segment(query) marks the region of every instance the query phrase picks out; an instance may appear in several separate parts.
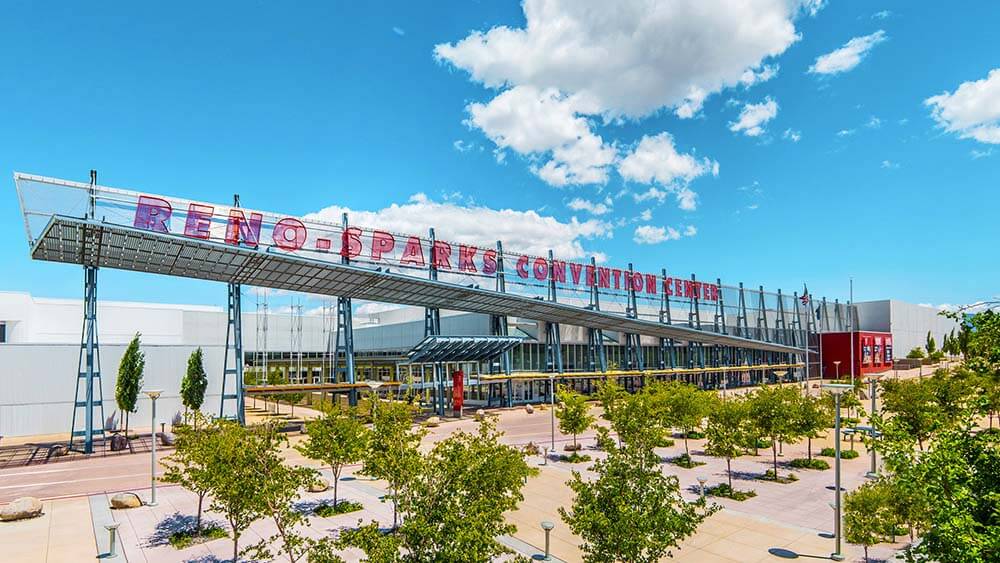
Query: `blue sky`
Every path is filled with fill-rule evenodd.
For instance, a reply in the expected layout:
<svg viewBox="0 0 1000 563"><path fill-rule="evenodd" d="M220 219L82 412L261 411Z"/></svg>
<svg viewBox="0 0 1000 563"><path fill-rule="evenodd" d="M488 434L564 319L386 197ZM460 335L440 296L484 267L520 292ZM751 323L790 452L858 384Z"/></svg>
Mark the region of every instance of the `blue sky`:
<svg viewBox="0 0 1000 563"><path fill-rule="evenodd" d="M931 3L758 1L737 9L714 9L711 2L665 2L650 12L625 2L606 14L577 2L295 3L176 3L155 6L121 2L61 6L12 1L2 7L0 168L86 181L89 168L99 169L101 184L223 203L237 191L246 206L293 214L349 209L378 220L395 203L414 225L429 221L471 241L499 232L532 244L562 248L575 259L597 254L613 264L715 278L792 292L806 282L814 294L846 298L849 276L855 276L855 299L896 298L919 303L963 304L997 295L1000 127L1000 56L995 37L1000 5L978 1L944 9ZM4 275L0 288L53 297L79 297L82 274L70 266L30 262L12 180L0 202ZM101 297L108 299L223 304L225 290L216 284L111 271L101 272ZM491 224L503 208L518 211L516 224ZM471 220L443 226L457 209Z"/></svg>

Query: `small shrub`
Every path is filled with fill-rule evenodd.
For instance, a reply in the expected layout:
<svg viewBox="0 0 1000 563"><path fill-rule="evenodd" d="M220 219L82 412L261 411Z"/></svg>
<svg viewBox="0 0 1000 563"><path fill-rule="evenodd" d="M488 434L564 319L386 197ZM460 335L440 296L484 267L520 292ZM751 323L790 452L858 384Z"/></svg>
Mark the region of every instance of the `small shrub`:
<svg viewBox="0 0 1000 563"><path fill-rule="evenodd" d="M587 462L591 461L591 457L586 454L579 454L578 452L574 452L569 455L560 455L558 459L561 461L571 463L580 463Z"/></svg>
<svg viewBox="0 0 1000 563"><path fill-rule="evenodd" d="M671 463L687 469L691 469L698 466L705 465L705 463L703 462L694 461L689 455L685 453L678 456L667 461Z"/></svg>
<svg viewBox="0 0 1000 563"><path fill-rule="evenodd" d="M853 459L859 457L859 452L852 450L847 450L841 449L841 459ZM827 457L835 457L835 448L827 447L822 449L819 455Z"/></svg>
<svg viewBox="0 0 1000 563"><path fill-rule="evenodd" d="M328 503L323 503L318 505L313 509L313 513L318 516L325 518L348 513L358 511L363 509L363 505L359 502L347 500L341 500L335 505Z"/></svg>
<svg viewBox="0 0 1000 563"><path fill-rule="evenodd" d="M688 432L686 437L689 439L694 440L703 439L705 435L701 432L697 431L691 431L689 432Z"/></svg>
<svg viewBox="0 0 1000 563"><path fill-rule="evenodd" d="M789 462L789 465L794 468L800 468L822 470L826 470L830 468L829 463L824 460L816 459L798 458L800 459L794 459Z"/></svg>
<svg viewBox="0 0 1000 563"><path fill-rule="evenodd" d="M202 528L200 535L197 535L195 529L191 528L176 532L170 535L168 540L171 546L178 550L185 549L192 546L217 539L228 537L227 531L220 526L213 524L206 523Z"/></svg>
<svg viewBox="0 0 1000 563"><path fill-rule="evenodd" d="M925 357L924 349L917 347L911 350L907 355L907 359L921 359Z"/></svg>
<svg viewBox="0 0 1000 563"><path fill-rule="evenodd" d="M756 448L761 449L766 449L771 448L772 443L771 440L764 438L759 438L756 443Z"/></svg>
<svg viewBox="0 0 1000 563"><path fill-rule="evenodd" d="M669 438L663 437L656 443L656 447L666 448L671 447L675 445L675 440Z"/></svg>
<svg viewBox="0 0 1000 563"><path fill-rule="evenodd" d="M746 490L744 491L732 489L726 482L712 487L708 487L705 489L706 495L727 498L738 501L743 501L757 496L756 492L752 490Z"/></svg>
<svg viewBox="0 0 1000 563"><path fill-rule="evenodd" d="M763 475L758 478L761 480L769 481L786 484L798 481L798 477L794 474L790 473L786 476L776 476L776 475L773 469L768 469Z"/></svg>

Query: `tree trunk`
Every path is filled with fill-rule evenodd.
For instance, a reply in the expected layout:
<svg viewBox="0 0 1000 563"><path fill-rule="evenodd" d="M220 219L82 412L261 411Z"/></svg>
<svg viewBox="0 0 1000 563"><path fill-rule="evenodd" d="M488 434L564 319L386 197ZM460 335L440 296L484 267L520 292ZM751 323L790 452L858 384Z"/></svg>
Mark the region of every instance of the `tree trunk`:
<svg viewBox="0 0 1000 563"><path fill-rule="evenodd" d="M810 462L811 462L812 458L811 451L811 437L807 437L807 457Z"/></svg>
<svg viewBox="0 0 1000 563"><path fill-rule="evenodd" d="M199 493L198 502L198 508L196 522L196 535L201 537L202 529L202 514L203 502L205 494L204 492Z"/></svg>
<svg viewBox="0 0 1000 563"><path fill-rule="evenodd" d="M338 486L340 470L340 467L334 468L336 467L330 466L333 474L334 480L333 486L334 490L334 507L336 507L338 503Z"/></svg>
<svg viewBox="0 0 1000 563"><path fill-rule="evenodd" d="M731 464L731 459L727 457L726 459L727 465L727 474L728 482L730 489L731 493L733 489L732 487Z"/></svg>
<svg viewBox="0 0 1000 563"><path fill-rule="evenodd" d="M869 561L868 549L868 545L865 545L863 546L864 550L864 558L866 563L870 562Z"/></svg>
<svg viewBox="0 0 1000 563"><path fill-rule="evenodd" d="M777 483L778 480L777 456L777 450L776 441L772 438L772 448L773 460L774 474L774 478Z"/></svg>
<svg viewBox="0 0 1000 563"><path fill-rule="evenodd" d="M239 550L238 547L239 537L239 533L235 531L235 527L233 533L233 563L238 563Z"/></svg>
<svg viewBox="0 0 1000 563"><path fill-rule="evenodd" d="M688 433L689 432L685 431L684 438L685 449L685 453L688 457L690 460L690 456L688 442Z"/></svg>

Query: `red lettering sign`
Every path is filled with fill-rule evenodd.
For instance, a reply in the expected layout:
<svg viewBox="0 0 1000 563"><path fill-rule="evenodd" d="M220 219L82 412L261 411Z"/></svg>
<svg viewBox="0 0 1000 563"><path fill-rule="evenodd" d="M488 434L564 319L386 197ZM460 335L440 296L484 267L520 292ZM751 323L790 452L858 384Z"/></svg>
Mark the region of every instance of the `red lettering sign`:
<svg viewBox="0 0 1000 563"><path fill-rule="evenodd" d="M372 241L371 258L376 261L381 259L383 254L392 251L395 245L395 240L393 234L383 231L374 231L372 237Z"/></svg>
<svg viewBox="0 0 1000 563"><path fill-rule="evenodd" d="M304 224L300 220L293 218L284 218L276 223L272 235L275 245L284 250L289 251L294 251L298 250L304 246L307 235L307 230Z"/></svg>
<svg viewBox="0 0 1000 563"><path fill-rule="evenodd" d="M238 245L242 242L251 247L257 247L259 242L259 238L263 216L259 213L251 212L251 216L249 222L241 209L230 209L225 240L227 244L234 245Z"/></svg>
<svg viewBox="0 0 1000 563"><path fill-rule="evenodd" d="M214 207L194 203L190 203L184 232L185 236L202 239L209 239L211 235L210 231L211 219L214 213Z"/></svg>
<svg viewBox="0 0 1000 563"><path fill-rule="evenodd" d="M475 273L477 270L473 260L478 250L476 247L461 245L459 247L459 270L462 271Z"/></svg>
<svg viewBox="0 0 1000 563"><path fill-rule="evenodd" d="M497 254L495 250L485 250L483 257L483 263L482 272L487 275L491 275L497 272Z"/></svg>
<svg viewBox="0 0 1000 563"><path fill-rule="evenodd" d="M442 241L435 241L433 246L432 255L434 265L438 268L451 269L450 257L451 253L451 247L449 243Z"/></svg>
<svg viewBox="0 0 1000 563"><path fill-rule="evenodd" d="M138 202L134 218L133 226L137 228L167 233L169 230L169 222L172 212L172 208L169 202L161 198L149 196L139 196Z"/></svg>
<svg viewBox="0 0 1000 563"><path fill-rule="evenodd" d="M360 255L362 250L361 236L362 232L360 228L354 227L349 227L343 231L341 239L342 244L340 254L346 258L354 258Z"/></svg>
<svg viewBox="0 0 1000 563"><path fill-rule="evenodd" d="M408 264L419 267L423 267L425 264L424 256L420 239L415 236L411 236L408 240L400 260L400 264L404 265Z"/></svg>

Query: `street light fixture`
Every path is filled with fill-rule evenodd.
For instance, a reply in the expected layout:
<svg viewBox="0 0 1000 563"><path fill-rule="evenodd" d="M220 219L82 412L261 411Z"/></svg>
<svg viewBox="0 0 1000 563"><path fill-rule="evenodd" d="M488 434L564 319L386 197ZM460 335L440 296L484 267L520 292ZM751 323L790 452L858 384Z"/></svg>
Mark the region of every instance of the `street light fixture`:
<svg viewBox="0 0 1000 563"><path fill-rule="evenodd" d="M839 370L840 364L843 363L839 360L836 360L832 362L835 366L836 372L836 378L839 382L840 379L839 374Z"/></svg>
<svg viewBox="0 0 1000 563"><path fill-rule="evenodd" d="M550 451L554 453L555 449L554 439L555 433L555 403L554 380L554 374L549 374L549 386L551 403L550 408L551 442L551 446Z"/></svg>
<svg viewBox="0 0 1000 563"><path fill-rule="evenodd" d="M874 374L869 377L871 385L871 411L868 423L870 429L869 436L872 441L870 446L871 463L869 472L866 475L866 477L873 479L878 477L877 466L877 454L874 445L874 440L876 437L876 432L871 419L876 413L877 407L876 403L877 389L877 383L878 379L881 374Z"/></svg>
<svg viewBox="0 0 1000 563"><path fill-rule="evenodd" d="M551 561L550 548L550 533L553 528L554 530L554 524L549 521L542 521L541 526L545 533L545 552L542 561Z"/></svg>
<svg viewBox="0 0 1000 563"><path fill-rule="evenodd" d="M841 419L840 404L842 394L853 389L853 385L845 384L824 384L822 388L832 393L835 398L835 511L835 550L830 557L836 561L843 561L845 557L841 552L842 546L841 483L841 447L840 443L841 435Z"/></svg>
<svg viewBox="0 0 1000 563"><path fill-rule="evenodd" d="M700 487L700 495L702 503L705 503L706 499L705 486L707 481L707 477L703 476L696 477Z"/></svg>
<svg viewBox="0 0 1000 563"><path fill-rule="evenodd" d="M162 393L162 390L148 390L144 392L151 399L151 493L149 506L157 506L156 495L156 468L157 464L156 455L156 434L155 430L156 422L156 401Z"/></svg>

